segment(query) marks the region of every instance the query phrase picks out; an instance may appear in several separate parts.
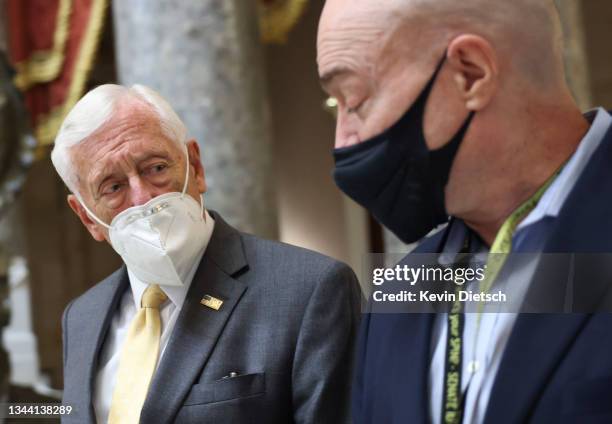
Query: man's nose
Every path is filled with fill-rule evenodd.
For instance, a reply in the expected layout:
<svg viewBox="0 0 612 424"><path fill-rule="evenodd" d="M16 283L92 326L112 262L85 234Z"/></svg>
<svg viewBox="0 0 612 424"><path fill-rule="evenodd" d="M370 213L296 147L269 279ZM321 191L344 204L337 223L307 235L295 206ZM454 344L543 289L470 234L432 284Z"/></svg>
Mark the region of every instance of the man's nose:
<svg viewBox="0 0 612 424"><path fill-rule="evenodd" d="M129 193L131 206L138 206L146 203L153 198L157 196L155 192L153 187L149 183L139 176L136 176L129 179Z"/></svg>
<svg viewBox="0 0 612 424"><path fill-rule="evenodd" d="M344 112L340 111L336 120L335 143L336 148L349 146L350 145L359 143L358 130L359 126L355 119L353 119Z"/></svg>

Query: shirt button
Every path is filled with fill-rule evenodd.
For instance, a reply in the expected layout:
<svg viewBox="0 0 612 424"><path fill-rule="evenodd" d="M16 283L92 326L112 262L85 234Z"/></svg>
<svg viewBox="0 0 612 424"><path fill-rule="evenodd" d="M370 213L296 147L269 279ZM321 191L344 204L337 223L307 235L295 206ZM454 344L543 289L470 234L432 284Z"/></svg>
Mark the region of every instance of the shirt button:
<svg viewBox="0 0 612 424"><path fill-rule="evenodd" d="M475 360L468 362L468 372L473 373L479 372L478 371L480 367L479 361Z"/></svg>

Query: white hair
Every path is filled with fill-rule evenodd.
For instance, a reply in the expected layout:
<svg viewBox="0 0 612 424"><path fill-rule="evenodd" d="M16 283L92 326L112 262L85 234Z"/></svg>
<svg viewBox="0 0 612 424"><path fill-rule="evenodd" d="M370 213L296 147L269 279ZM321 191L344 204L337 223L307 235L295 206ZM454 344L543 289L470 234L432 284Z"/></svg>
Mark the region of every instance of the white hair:
<svg viewBox="0 0 612 424"><path fill-rule="evenodd" d="M152 89L142 85L134 85L129 87L113 84L106 84L94 88L82 97L71 110L64 120L56 137L51 159L56 170L70 191L78 195L78 180L72 160L72 149L90 136L110 119L116 110L119 102L131 99L143 102L158 116L161 129L166 137L181 146L187 142L187 130L184 124L166 100L158 93Z"/></svg>

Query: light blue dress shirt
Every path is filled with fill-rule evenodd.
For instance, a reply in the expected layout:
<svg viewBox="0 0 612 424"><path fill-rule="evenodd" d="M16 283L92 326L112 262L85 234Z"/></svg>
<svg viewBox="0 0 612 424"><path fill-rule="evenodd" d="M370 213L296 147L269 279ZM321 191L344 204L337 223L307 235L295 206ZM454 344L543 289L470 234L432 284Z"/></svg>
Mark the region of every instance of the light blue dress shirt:
<svg viewBox="0 0 612 424"><path fill-rule="evenodd" d="M517 313L481 313L480 323L477 327L477 313L466 313L463 340L462 388L465 398L463 424L474 424L483 422L489 398L504 351L517 317ZM561 172L544 194L536 206L517 228L513 237L513 251L528 252L536 252L540 251L548 235L546 222L557 217L566 199L603 138L612 125L612 118L605 109L600 108L589 112L585 116L592 124L576 150ZM447 333L447 314L438 314L435 320L432 334L431 363L429 374L430 414L433 424L441 423L441 409L443 393L445 356ZM531 259L520 269L511 274L505 283L512 288L512 293L515 298L522 298L526 292L537 263L537 256L533 255ZM457 221L450 232L440 259L446 261L459 252L467 233L467 229L463 223ZM489 252L487 246L477 242L471 251L481 257Z"/></svg>

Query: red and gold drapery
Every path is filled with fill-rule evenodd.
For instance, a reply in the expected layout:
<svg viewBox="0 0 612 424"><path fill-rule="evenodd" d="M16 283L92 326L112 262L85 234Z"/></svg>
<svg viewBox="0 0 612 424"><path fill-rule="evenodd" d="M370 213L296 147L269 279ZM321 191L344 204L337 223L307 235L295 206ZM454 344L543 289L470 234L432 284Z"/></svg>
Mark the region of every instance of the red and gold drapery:
<svg viewBox="0 0 612 424"><path fill-rule="evenodd" d="M93 62L104 20L104 16L108 0L7 0L8 33L9 39L9 53L12 64L16 71L14 82L23 93L26 106L30 115L33 130L40 147L40 152L44 152L44 147L53 142L63 118L83 93L88 74Z"/></svg>

